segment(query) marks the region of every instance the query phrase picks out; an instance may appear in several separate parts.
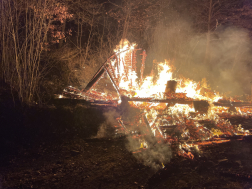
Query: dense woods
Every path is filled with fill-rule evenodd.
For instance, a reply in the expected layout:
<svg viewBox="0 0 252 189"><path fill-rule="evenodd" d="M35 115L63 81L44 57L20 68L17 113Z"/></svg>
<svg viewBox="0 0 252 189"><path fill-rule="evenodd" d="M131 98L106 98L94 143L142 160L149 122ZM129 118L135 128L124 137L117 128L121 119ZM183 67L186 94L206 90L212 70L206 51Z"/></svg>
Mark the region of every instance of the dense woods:
<svg viewBox="0 0 252 189"><path fill-rule="evenodd" d="M250 74L251 68L251 45L252 27L251 23L252 15L251 2L247 0L194 0L190 1L184 0L160 0L156 1L148 0L94 1L88 0L48 0L7 0L1 2L1 18L0 41L1 65L0 72L2 88L10 92L14 98L29 104L45 102L68 85L84 88L89 79L100 65L112 54L116 44L124 37L148 51L146 75L154 59L161 61L165 59L172 59L177 68L177 73L193 79L199 80L205 77L209 80L213 87L221 91L229 91L228 83L232 83L234 88L241 93L247 93L243 86L248 84L251 79Z"/></svg>

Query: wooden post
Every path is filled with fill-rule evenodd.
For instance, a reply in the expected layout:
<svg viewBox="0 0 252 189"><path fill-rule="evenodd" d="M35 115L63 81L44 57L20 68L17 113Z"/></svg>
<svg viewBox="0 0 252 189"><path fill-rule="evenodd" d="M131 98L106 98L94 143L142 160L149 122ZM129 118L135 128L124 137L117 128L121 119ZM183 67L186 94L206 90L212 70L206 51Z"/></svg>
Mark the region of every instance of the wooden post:
<svg viewBox="0 0 252 189"><path fill-rule="evenodd" d="M169 80L168 82L167 80L166 90L165 88L165 93L175 93L176 91L177 81L173 80Z"/></svg>
<svg viewBox="0 0 252 189"><path fill-rule="evenodd" d="M140 85L142 85L143 81L143 77L145 66L146 55L147 56L145 49L140 55L142 55L142 59L140 60L142 60L140 72L141 73L140 80Z"/></svg>

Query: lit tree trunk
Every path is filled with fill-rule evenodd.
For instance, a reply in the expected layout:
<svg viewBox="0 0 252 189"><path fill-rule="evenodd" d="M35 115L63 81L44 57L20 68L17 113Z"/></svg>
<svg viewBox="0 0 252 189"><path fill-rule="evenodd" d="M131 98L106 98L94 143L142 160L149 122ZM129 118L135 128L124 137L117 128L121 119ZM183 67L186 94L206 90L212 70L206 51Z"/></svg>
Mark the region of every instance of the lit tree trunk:
<svg viewBox="0 0 252 189"><path fill-rule="evenodd" d="M204 64L210 63L209 62L209 58L210 58L209 54L210 48L210 41L211 27L212 11L212 0L210 0L209 4L209 8L208 19L207 27L208 31L207 29L206 44L206 48L204 60Z"/></svg>
<svg viewBox="0 0 252 189"><path fill-rule="evenodd" d="M65 36L66 34L66 22L65 20L62 27L62 31ZM65 38L61 39L59 41L59 48L61 48L63 46Z"/></svg>

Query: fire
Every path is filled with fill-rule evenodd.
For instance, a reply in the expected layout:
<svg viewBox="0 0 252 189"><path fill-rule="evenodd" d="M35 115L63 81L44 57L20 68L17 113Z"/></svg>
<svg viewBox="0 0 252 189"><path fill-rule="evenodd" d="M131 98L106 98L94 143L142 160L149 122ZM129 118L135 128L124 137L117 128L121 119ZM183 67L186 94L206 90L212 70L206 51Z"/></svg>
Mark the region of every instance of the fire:
<svg viewBox="0 0 252 189"><path fill-rule="evenodd" d="M138 78L135 66L129 63L129 60L132 60L136 44L131 44L126 40L122 40L115 50L116 55L116 59L113 60L112 59L111 64L114 68L113 73L118 80L118 85L121 90L125 90L127 91L126 95L130 97L147 98L164 99L166 95L164 95L167 83L170 80L174 80L178 82L178 87L177 85L176 93L180 93L185 94L186 97L194 99L202 100L206 100L210 102L216 102L223 97L221 97L216 92L211 95L204 95L208 93L206 91L203 95L202 89L199 85L199 83L193 81L188 79L182 78L173 78L173 71L169 61L167 60L162 63L158 63L158 77L155 81L153 74L144 78L142 82L139 82L139 78ZM116 60L119 62L116 67Z"/></svg>
<svg viewBox="0 0 252 189"><path fill-rule="evenodd" d="M136 44L130 45L124 41L124 46L120 45L120 48L115 50L115 52L123 52L118 59L120 60L119 67L115 72L119 71L120 78L119 87L128 91L125 95L131 98L135 98L137 100L128 102L130 105L144 110L149 125L154 136L161 136L162 138L169 139L169 127L176 125L180 133L178 137L187 138L192 141L196 140L209 140L214 137L218 137L224 135L233 135L236 131L235 127L231 125L229 121L221 119L218 114L224 113L228 113L229 109L226 107L222 107L214 106L213 103L218 101L223 98L216 92L211 91L208 86L204 78L201 83L185 78L173 78L173 70L169 61L165 60L165 62L158 64L158 74L155 80L153 74L144 78L142 82L139 82L139 79L132 65L125 67L123 62L126 61L125 57L132 53ZM192 102L196 100L203 101L207 101L209 104L207 113L198 113L193 106L193 103L184 104L174 103L176 104L161 102L153 102L152 99L186 99ZM167 81L173 80L177 82L177 87L175 93L166 94ZM182 154L192 159L195 158L189 149L192 146L185 144L179 149L185 149ZM206 120L212 124L213 124L212 128L204 126L206 125L199 122L202 120ZM215 143L226 142L229 140L216 140ZM242 113L241 108L236 108L238 113ZM249 133L239 129L239 132L243 132L245 135ZM147 101L136 101L141 98L145 99ZM210 142L202 142L198 145L203 145ZM127 76L124 74L127 72ZM127 71L122 70L127 69Z"/></svg>
<svg viewBox="0 0 252 189"><path fill-rule="evenodd" d="M148 76L144 79L143 83L139 86L138 87L135 92L136 92L134 96L135 97L148 98L146 97L160 98L160 99L164 98L164 94L166 86L167 81L172 79L172 75L171 68L168 64L168 61L163 62L165 63L160 63L159 66L160 73L157 75L159 76L157 81L154 84L154 80L153 76Z"/></svg>
<svg viewBox="0 0 252 189"><path fill-rule="evenodd" d="M249 131L243 130L241 126L237 127L232 125L227 119L222 119L220 115L229 114L232 109L232 114L251 115L252 109L238 104L232 108L234 102L239 103L233 100L223 100L223 97L217 92L211 90L204 78L201 82L196 82L190 79L182 78L173 78L173 72L175 69L168 60L158 63L153 64L156 71L159 71L155 76L153 70L150 75L144 78L143 71L144 73L146 54L144 50L142 54L142 60L140 68L140 77L138 77L137 71L136 50L136 44L131 44L126 39L121 41L114 51L115 53L100 69L87 87L86 92L83 96L87 99L100 99L113 102L113 104L121 104L123 100L122 96L124 96L130 106L141 110L141 115L144 115L148 126L153 135L158 138L160 137L168 143L181 140L190 142L190 145L186 143L180 145L180 154L193 159L194 155L191 151L192 148L199 150L198 146L230 141L223 139L218 139L223 136L229 136L237 134L249 135ZM102 72L107 73L113 85L116 89L119 98L112 95L110 96L103 92L99 92L94 89L90 90L90 86L94 86L100 79L97 75ZM143 149L148 148L148 144L147 140L139 139L140 147L135 153L139 152ZM129 133L121 119L118 119L121 126ZM169 82L174 88L168 86ZM247 105L252 106L252 104L247 103Z"/></svg>
<svg viewBox="0 0 252 189"><path fill-rule="evenodd" d="M137 75L136 70L134 70L133 65L127 65L125 64L126 60L125 60L127 56L131 56L128 58L132 59L132 53L135 48L136 44L130 44L128 40L124 39L126 40L121 40L120 44L118 45L114 51L116 53L117 57L117 59L116 59L111 62L112 66L115 67L114 72L115 77L118 78L119 78L119 88L129 91L130 90L133 88L137 87L137 81L136 83ZM116 60L118 60L118 66L115 66L116 63ZM127 69L127 72L124 71Z"/></svg>

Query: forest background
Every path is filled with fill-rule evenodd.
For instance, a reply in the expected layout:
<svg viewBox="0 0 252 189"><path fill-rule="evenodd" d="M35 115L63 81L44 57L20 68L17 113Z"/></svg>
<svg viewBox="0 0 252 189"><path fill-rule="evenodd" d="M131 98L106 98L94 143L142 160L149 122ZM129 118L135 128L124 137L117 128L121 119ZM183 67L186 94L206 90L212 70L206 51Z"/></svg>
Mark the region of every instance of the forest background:
<svg viewBox="0 0 252 189"><path fill-rule="evenodd" d="M165 59L171 59L176 68L175 77L180 75L199 81L205 77L213 89L222 92L241 95L250 92L250 86L252 66L252 45L251 41L252 33L252 2L247 0L133 0L48 0L0 0L0 52L1 64L0 71L1 93L5 93L27 104L44 103L51 99L55 93L61 93L66 86L71 85L83 89L101 64L112 55L114 49L121 39L127 39L131 42L137 43L138 47L147 51L145 75L149 74L154 59L161 62Z"/></svg>

